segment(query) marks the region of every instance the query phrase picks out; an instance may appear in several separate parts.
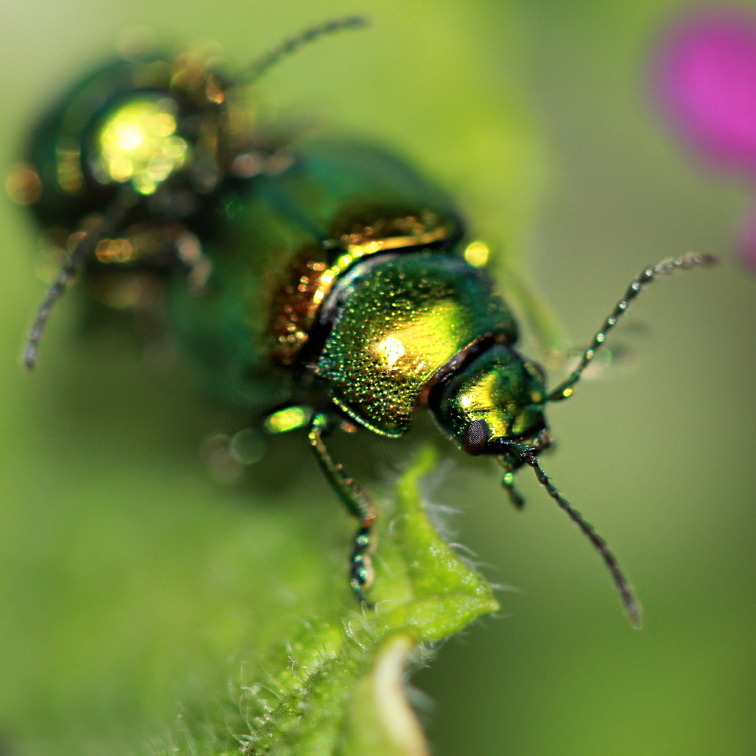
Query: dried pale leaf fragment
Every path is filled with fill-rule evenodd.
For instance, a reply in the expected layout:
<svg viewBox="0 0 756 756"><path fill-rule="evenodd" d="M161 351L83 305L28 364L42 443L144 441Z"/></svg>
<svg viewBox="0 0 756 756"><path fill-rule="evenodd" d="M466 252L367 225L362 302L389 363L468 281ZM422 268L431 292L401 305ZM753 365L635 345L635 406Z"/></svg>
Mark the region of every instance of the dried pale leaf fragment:
<svg viewBox="0 0 756 756"><path fill-rule="evenodd" d="M344 740L336 753L343 754L361 754L365 756L429 756L425 737L405 694L405 668L408 657L416 645L410 635L400 634L388 639L377 655L374 666L369 673L356 681L347 709L343 728Z"/></svg>

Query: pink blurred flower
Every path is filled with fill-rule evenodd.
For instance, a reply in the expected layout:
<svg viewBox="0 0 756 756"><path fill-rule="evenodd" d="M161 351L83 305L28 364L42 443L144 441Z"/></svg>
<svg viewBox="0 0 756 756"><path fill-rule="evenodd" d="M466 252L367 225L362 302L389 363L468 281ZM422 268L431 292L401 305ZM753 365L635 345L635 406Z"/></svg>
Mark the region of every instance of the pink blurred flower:
<svg viewBox="0 0 756 756"><path fill-rule="evenodd" d="M756 15L743 9L718 7L697 10L671 26L662 40L655 71L656 95L662 109L684 140L713 167L738 173L756 183ZM752 267L756 267L756 213L751 213L740 235L743 256Z"/></svg>

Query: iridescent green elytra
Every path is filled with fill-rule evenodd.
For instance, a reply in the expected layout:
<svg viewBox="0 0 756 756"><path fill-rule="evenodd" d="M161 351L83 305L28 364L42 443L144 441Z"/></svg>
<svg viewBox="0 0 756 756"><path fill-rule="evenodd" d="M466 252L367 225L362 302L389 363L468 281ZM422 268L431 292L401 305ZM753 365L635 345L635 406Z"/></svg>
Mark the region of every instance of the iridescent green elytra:
<svg viewBox="0 0 756 756"><path fill-rule="evenodd" d="M30 333L24 360L32 368L49 309L80 266L105 301L119 301L119 286L139 276L158 280L164 291L164 314L170 334L207 394L245 414L271 434L307 428L314 455L337 494L360 523L352 547L350 582L361 601L367 603L375 510L370 498L331 456L324 441L331 432L361 427L390 438L406 434L418 409L431 411L444 434L472 455L494 455L504 468L504 484L517 507L523 502L513 485L513 473L524 465L532 466L540 482L597 547L611 572L633 622L641 615L628 583L604 541L554 488L536 458L551 443L544 412L547 403L567 398L628 303L658 274L714 262L709 256L689 255L648 268L634 281L568 379L549 392L543 369L517 352L518 325L495 284L482 268L452 201L393 155L366 144L259 135L241 93L242 76L221 76L208 61L188 53L172 59L157 57L117 63L97 72L71 90L34 131L26 163L16 168L9 184L13 196L29 206L42 226L59 236L70 254L46 296ZM346 19L309 30L285 43L248 72L253 79L287 52L327 32L360 25L360 19Z"/></svg>

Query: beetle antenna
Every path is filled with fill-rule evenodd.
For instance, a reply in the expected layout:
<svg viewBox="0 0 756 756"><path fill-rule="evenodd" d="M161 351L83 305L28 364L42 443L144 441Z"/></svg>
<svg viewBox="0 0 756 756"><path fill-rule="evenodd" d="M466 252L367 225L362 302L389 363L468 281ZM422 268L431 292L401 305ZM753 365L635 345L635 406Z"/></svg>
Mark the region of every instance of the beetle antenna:
<svg viewBox="0 0 756 756"><path fill-rule="evenodd" d="M625 610L634 628L640 628L642 624L641 609L639 604L633 593L630 583L624 574L618 562L605 541L588 521L575 509L568 502L553 485L534 455L528 453L523 453L520 458L533 469L540 484L546 489L549 494L588 538L599 552L611 574L622 601Z"/></svg>
<svg viewBox="0 0 756 756"><path fill-rule="evenodd" d="M32 370L36 366L39 355L39 345L45 330L46 325L55 304L63 295L67 287L77 273L86 258L93 255L100 241L120 226L126 213L126 209L116 200L95 227L81 237L65 263L58 272L46 292L27 335L22 354L22 360L27 369Z"/></svg>
<svg viewBox="0 0 756 756"><path fill-rule="evenodd" d="M325 36L345 30L362 28L368 25L367 17L360 15L355 15L329 21L308 28L296 35L291 37L272 49L235 76L233 81L234 85L244 84L249 85L261 78L267 71L281 60L308 44Z"/></svg>
<svg viewBox="0 0 756 756"><path fill-rule="evenodd" d="M627 309L630 302L636 298L644 287L654 280L657 276L671 273L679 269L687 270L696 267L710 267L718 263L717 258L709 254L690 253L679 257L666 259L654 266L645 269L638 278L631 283L623 297L618 303L611 314L606 320L583 355L577 367L570 376L549 393L546 401L559 401L570 397L573 393L575 384L579 381L585 368L592 362L598 349L604 342L607 335L616 324L619 318Z"/></svg>

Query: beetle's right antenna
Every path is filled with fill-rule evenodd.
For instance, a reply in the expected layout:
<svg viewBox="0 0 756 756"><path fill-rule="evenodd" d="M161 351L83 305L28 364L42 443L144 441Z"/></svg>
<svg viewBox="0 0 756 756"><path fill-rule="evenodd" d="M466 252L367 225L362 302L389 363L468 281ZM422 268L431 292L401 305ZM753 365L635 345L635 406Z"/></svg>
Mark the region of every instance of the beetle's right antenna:
<svg viewBox="0 0 756 756"><path fill-rule="evenodd" d="M666 259L654 266L645 269L638 278L631 283L624 296L616 306L612 313L606 320L583 355L576 369L571 373L569 377L550 392L546 400L551 402L566 399L573 394L575 384L579 381L585 368L590 364L599 348L604 342L609 331L615 326L618 319L626 310L630 302L636 298L644 287L660 275L671 273L679 269L687 270L696 267L710 267L718 263L717 258L709 254L690 253L679 257Z"/></svg>
<svg viewBox="0 0 756 756"><path fill-rule="evenodd" d="M116 199L94 228L84 234L79 240L66 263L61 268L50 285L37 312L32 325L29 330L22 354L22 360L27 369L32 370L36 366L39 355L39 346L48 320L55 304L63 295L69 283L73 279L86 258L93 256L99 242L112 233L121 225L126 214L126 208Z"/></svg>
<svg viewBox="0 0 756 756"><path fill-rule="evenodd" d="M617 589L620 594L624 608L634 628L640 628L642 624L640 605L634 595L629 581L624 574L616 558L609 548L606 542L595 529L560 493L552 483L534 455L526 452L521 454L521 459L533 469L539 482L560 507L588 538L600 554L611 574Z"/></svg>
<svg viewBox="0 0 756 756"><path fill-rule="evenodd" d="M233 85L245 84L250 85L259 79L272 67L284 58L297 51L302 47L325 36L345 30L362 28L368 25L368 21L365 16L356 15L334 20L310 27L298 34L289 38L236 75L232 81Z"/></svg>

